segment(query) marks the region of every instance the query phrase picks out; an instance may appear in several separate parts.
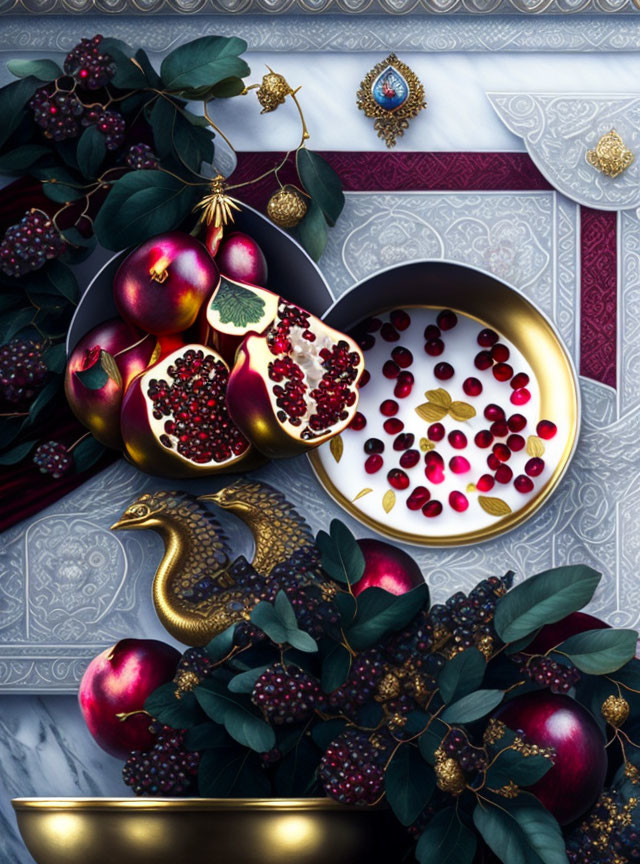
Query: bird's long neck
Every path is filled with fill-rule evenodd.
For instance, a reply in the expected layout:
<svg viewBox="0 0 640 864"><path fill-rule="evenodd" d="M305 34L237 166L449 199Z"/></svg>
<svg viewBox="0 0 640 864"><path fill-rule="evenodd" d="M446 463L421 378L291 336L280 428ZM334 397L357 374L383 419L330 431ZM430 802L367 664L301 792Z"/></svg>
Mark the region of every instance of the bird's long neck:
<svg viewBox="0 0 640 864"><path fill-rule="evenodd" d="M299 526L289 520L262 514L259 509L254 509L251 519L245 520L250 524L255 542L255 550L252 565L257 572L266 576L274 566L299 549L304 548L310 545L309 539Z"/></svg>

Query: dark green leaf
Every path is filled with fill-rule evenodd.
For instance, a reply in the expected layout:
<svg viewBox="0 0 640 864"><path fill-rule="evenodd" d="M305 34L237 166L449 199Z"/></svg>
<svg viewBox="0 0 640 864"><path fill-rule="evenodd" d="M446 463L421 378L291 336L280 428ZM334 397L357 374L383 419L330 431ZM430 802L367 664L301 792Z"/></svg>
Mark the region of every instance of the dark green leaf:
<svg viewBox="0 0 640 864"><path fill-rule="evenodd" d="M330 535L321 530L317 536L316 542L321 554L323 568L331 578L344 584L354 584L359 581L364 572L365 565L364 556L354 536L345 524L334 518L330 526Z"/></svg>
<svg viewBox="0 0 640 864"><path fill-rule="evenodd" d="M233 741L228 735L225 729L220 725L207 721L191 728L187 732L185 736L184 743L187 750L194 751L198 751L222 749L229 749L235 746Z"/></svg>
<svg viewBox="0 0 640 864"><path fill-rule="evenodd" d="M437 813L428 823L418 842L416 849L416 858L419 864L470 864L474 861L477 845L476 835L460 821L455 808L451 807Z"/></svg>
<svg viewBox="0 0 640 864"><path fill-rule="evenodd" d="M331 719L313 727L312 732L312 737L314 741L322 751L325 751L330 744L337 739L340 734L346 729L346 721L339 719Z"/></svg>
<svg viewBox="0 0 640 864"><path fill-rule="evenodd" d="M80 290L75 275L69 267L57 260L53 260L44 267L32 274L29 279L29 289L36 294L51 294L61 296L70 303L75 305L79 298Z"/></svg>
<svg viewBox="0 0 640 864"><path fill-rule="evenodd" d="M205 649L209 657L214 664L220 663L229 653L233 646L235 630L235 625L231 625L212 639L207 645Z"/></svg>
<svg viewBox="0 0 640 864"><path fill-rule="evenodd" d="M334 603L340 614L342 626L347 627L353 620L357 610L357 604L354 596L346 591L338 591L334 598Z"/></svg>
<svg viewBox="0 0 640 864"><path fill-rule="evenodd" d="M474 824L487 844L505 864L568 864L562 832L555 819L533 796L524 794L515 799L501 799L499 807L484 803L480 803L473 812Z"/></svg>
<svg viewBox="0 0 640 864"><path fill-rule="evenodd" d="M378 643L388 634L403 629L419 611L427 605L429 596L428 587L424 584L402 595L397 596L378 588L368 588L357 597L358 609L355 620L346 633L348 642L355 651L361 651Z"/></svg>
<svg viewBox="0 0 640 864"><path fill-rule="evenodd" d="M96 240L93 235L87 236L84 235L74 226L63 229L60 233L69 244L77 247L81 247L91 249L96 246Z"/></svg>
<svg viewBox="0 0 640 864"><path fill-rule="evenodd" d="M117 250L142 243L151 236L176 228L186 217L200 198L202 191L199 187L188 187L180 180L161 171L131 171L115 182L96 218L94 229L100 243L108 249Z"/></svg>
<svg viewBox="0 0 640 864"><path fill-rule="evenodd" d="M487 771L486 780L487 787L496 790L508 785L510 781L521 787L529 787L542 778L553 766L553 760L540 755L526 756L514 749L506 749L498 754Z"/></svg>
<svg viewBox="0 0 640 864"><path fill-rule="evenodd" d="M207 679L194 690L196 698L207 715L217 723L222 723L231 737L243 746L258 752L266 752L275 746L275 735L273 729L255 712L250 702L239 695L231 694L224 683L213 679Z"/></svg>
<svg viewBox="0 0 640 864"><path fill-rule="evenodd" d="M36 441L28 441L19 444L10 450L0 454L0 465L14 465L21 461L28 455L38 442Z"/></svg>
<svg viewBox="0 0 640 864"><path fill-rule="evenodd" d="M287 631L276 612L272 604L266 601L261 601L252 610L250 618L252 623L266 634L273 641L278 644L285 644L287 636Z"/></svg>
<svg viewBox="0 0 640 864"><path fill-rule="evenodd" d="M327 222L321 209L314 199L309 202L307 211L304 217L295 229L295 235L298 240L305 250L314 261L318 261L322 255L326 247L328 236Z"/></svg>
<svg viewBox="0 0 640 864"><path fill-rule="evenodd" d="M290 798L308 797L317 782L316 774L319 758L318 750L306 736L300 735L296 745L285 757L280 763L277 768L274 780L274 794L279 797Z"/></svg>
<svg viewBox="0 0 640 864"><path fill-rule="evenodd" d="M62 384L62 380L60 376L55 376L46 384L31 404L29 410L29 418L32 422L37 418L44 409L58 393Z"/></svg>
<svg viewBox="0 0 640 864"><path fill-rule="evenodd" d="M601 578L601 574L586 565L572 565L549 570L532 577L516 586L498 601L495 613L495 627L500 638L507 643L521 639L544 625L554 623L585 606L591 599Z"/></svg>
<svg viewBox="0 0 640 864"><path fill-rule="evenodd" d="M101 50L111 56L116 66L116 72L110 83L116 87L124 90L135 89L143 89L148 86L148 81L143 71L132 61L133 49L121 40L105 36L101 44Z"/></svg>
<svg viewBox="0 0 640 864"><path fill-rule="evenodd" d="M21 418L0 418L0 448L5 448L15 440L25 425L25 421Z"/></svg>
<svg viewBox="0 0 640 864"><path fill-rule="evenodd" d="M321 686L323 691L328 694L331 693L344 684L348 677L352 661L350 652L341 644L335 644L335 646L327 655L323 661L321 679Z"/></svg>
<svg viewBox="0 0 640 864"><path fill-rule="evenodd" d="M151 126L154 140L154 151L162 160L171 153L172 149L173 131L176 114L176 105L170 100L159 96L152 106L149 117L149 122Z"/></svg>
<svg viewBox="0 0 640 864"><path fill-rule="evenodd" d="M0 89L0 116L2 120L0 127L0 146L4 145L21 123L25 115L24 110L26 105L41 84L35 77L29 77L8 84Z"/></svg>
<svg viewBox="0 0 640 864"><path fill-rule="evenodd" d="M162 60L160 74L166 88L174 91L193 87L212 86L230 77L246 77L250 71L247 63L238 56L247 49L247 43L243 40L235 37L229 38L213 36L207 36L192 41L175 49Z"/></svg>
<svg viewBox="0 0 640 864"><path fill-rule="evenodd" d="M281 622L286 629L298 629L297 621L294 609L284 590L279 590L275 598L274 607L276 612Z"/></svg>
<svg viewBox="0 0 640 864"><path fill-rule="evenodd" d="M53 61L48 59L30 60L26 60L14 59L7 62L7 67L10 72L17 77L22 78L26 78L32 76L40 81L50 82L63 75L63 73L60 67Z"/></svg>
<svg viewBox="0 0 640 864"><path fill-rule="evenodd" d="M229 692L236 693L252 694L257 679L269 668L268 664L239 674L230 680L228 686Z"/></svg>
<svg viewBox="0 0 640 864"><path fill-rule="evenodd" d="M43 359L48 369L55 373L61 373L65 370L66 362L66 348L64 343L58 343L47 348L43 354Z"/></svg>
<svg viewBox="0 0 640 864"><path fill-rule="evenodd" d="M317 642L306 632L296 628L297 629L291 629L286 631L286 641L294 648L300 651L308 653L313 653L317 652L318 648Z"/></svg>
<svg viewBox="0 0 640 864"><path fill-rule="evenodd" d="M143 70L150 85L157 89L161 88L161 78L155 70L150 61L144 49L140 48L135 52L135 58Z"/></svg>
<svg viewBox="0 0 640 864"><path fill-rule="evenodd" d="M487 665L484 656L477 648L470 648L457 654L447 662L439 676L438 684L443 701L447 704L459 699L475 690L481 687Z"/></svg>
<svg viewBox="0 0 640 864"><path fill-rule="evenodd" d="M410 745L403 745L397 751L390 763L385 773L385 789L387 802L402 825L407 826L413 824L429 801L435 788L435 774L432 768L421 758L417 748Z"/></svg>
<svg viewBox="0 0 640 864"><path fill-rule="evenodd" d="M624 686L631 689L640 691L640 660L636 659L632 659L621 668L617 670L613 678Z"/></svg>
<svg viewBox="0 0 640 864"><path fill-rule="evenodd" d="M441 715L442 720L447 723L463 724L472 722L485 716L495 709L501 702L504 696L503 690L478 690L463 697L447 707Z"/></svg>
<svg viewBox="0 0 640 864"><path fill-rule="evenodd" d="M78 443L72 452L75 470L79 473L88 469L94 465L106 452L106 448L91 436Z"/></svg>
<svg viewBox="0 0 640 864"><path fill-rule="evenodd" d="M210 798L242 798L269 797L271 790L268 778L261 766L259 758L254 753L236 748L225 750L207 750L203 753L198 770L198 792L201 797Z"/></svg>
<svg viewBox="0 0 640 864"><path fill-rule="evenodd" d="M9 312L4 314L0 323L0 343L4 344L9 341L32 322L35 313L33 307L28 307Z"/></svg>
<svg viewBox="0 0 640 864"><path fill-rule="evenodd" d="M173 149L177 157L181 162L195 173L199 173L202 163L211 164L214 156L213 135L210 129L204 128L198 121L203 120L207 123L206 118L202 118L187 111L183 110L176 113L172 136Z"/></svg>
<svg viewBox="0 0 640 864"><path fill-rule="evenodd" d="M79 200L85 197L86 191L82 187L82 182L75 178L71 172L62 166L50 167L33 169L33 175L43 181L43 192L49 199L59 203L64 203Z"/></svg>
<svg viewBox="0 0 640 864"><path fill-rule="evenodd" d="M105 137L94 124L84 130L79 140L77 150L77 158L79 167L85 177L90 178L95 178L98 174L107 153Z"/></svg>
<svg viewBox="0 0 640 864"><path fill-rule="evenodd" d="M340 178L326 160L317 154L304 147L297 151L296 160L297 170L303 186L315 203L319 205L325 216L327 221L332 225L336 222L344 206L345 201Z"/></svg>
<svg viewBox="0 0 640 864"><path fill-rule="evenodd" d="M176 696L176 685L171 681L154 690L145 702L144 707L150 715L161 723L173 728L186 729L193 727L203 722L205 718L192 692L182 694L180 700Z"/></svg>
<svg viewBox="0 0 640 864"><path fill-rule="evenodd" d="M50 148L37 144L26 144L8 152L0 157L0 174L24 174L43 157L51 154Z"/></svg>
<svg viewBox="0 0 640 864"><path fill-rule="evenodd" d="M211 311L219 314L221 324L230 323L235 326L245 328L260 322L265 310L265 302L259 295L238 283L230 281L222 276L220 285L210 304Z"/></svg>
<svg viewBox="0 0 640 864"><path fill-rule="evenodd" d="M215 84L211 89L211 95L215 98L221 99L232 98L240 94L244 91L245 83L240 77L230 77Z"/></svg>
<svg viewBox="0 0 640 864"><path fill-rule="evenodd" d="M578 669L586 674L597 675L611 674L617 671L635 656L638 639L638 633L633 630L611 629L604 629L584 632L574 635L554 649L567 656Z"/></svg>
<svg viewBox="0 0 640 864"><path fill-rule="evenodd" d="M510 643L505 650L505 654L509 656L525 650L537 636L542 628L539 628L521 639Z"/></svg>

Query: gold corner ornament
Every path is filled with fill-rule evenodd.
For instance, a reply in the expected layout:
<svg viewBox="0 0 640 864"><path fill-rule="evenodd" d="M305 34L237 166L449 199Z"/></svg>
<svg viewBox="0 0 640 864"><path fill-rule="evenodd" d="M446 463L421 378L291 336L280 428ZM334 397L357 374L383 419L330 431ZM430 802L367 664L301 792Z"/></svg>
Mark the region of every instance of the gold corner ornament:
<svg viewBox="0 0 640 864"><path fill-rule="evenodd" d="M397 138L402 136L409 125L409 121L427 106L423 84L411 69L393 53L372 68L363 80L357 93L357 106L368 117L374 119L374 127L379 137L384 139L387 147L391 148L395 146Z"/></svg>
<svg viewBox="0 0 640 864"><path fill-rule="evenodd" d="M611 130L600 138L595 148L587 151L586 160L590 165L611 178L615 178L624 172L635 160L634 154L625 145L621 137L615 130Z"/></svg>

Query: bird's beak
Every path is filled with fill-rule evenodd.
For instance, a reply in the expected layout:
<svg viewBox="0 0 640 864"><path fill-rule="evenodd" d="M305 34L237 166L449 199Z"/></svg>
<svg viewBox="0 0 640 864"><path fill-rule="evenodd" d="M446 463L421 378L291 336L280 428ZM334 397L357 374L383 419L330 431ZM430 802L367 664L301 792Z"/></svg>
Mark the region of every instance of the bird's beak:
<svg viewBox="0 0 640 864"><path fill-rule="evenodd" d="M111 526L110 525L110 530L114 530L127 529L130 525L126 517L122 517Z"/></svg>
<svg viewBox="0 0 640 864"><path fill-rule="evenodd" d="M203 501L212 501L222 507L223 498L222 500L221 492L216 492L214 493L209 493L204 495L198 496L198 500Z"/></svg>

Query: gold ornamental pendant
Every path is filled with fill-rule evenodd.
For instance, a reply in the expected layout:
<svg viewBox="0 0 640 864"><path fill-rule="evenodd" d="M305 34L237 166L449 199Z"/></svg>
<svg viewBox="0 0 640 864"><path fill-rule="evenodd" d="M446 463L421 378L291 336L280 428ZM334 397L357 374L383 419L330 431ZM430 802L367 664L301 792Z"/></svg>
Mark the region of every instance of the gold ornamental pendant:
<svg viewBox="0 0 640 864"><path fill-rule="evenodd" d="M600 138L595 148L586 152L586 159L588 163L613 179L623 173L634 162L634 155L626 146L618 133L613 129Z"/></svg>
<svg viewBox="0 0 640 864"><path fill-rule="evenodd" d="M374 119L374 128L380 138L384 138L387 147L392 148L396 143L396 139L404 134L409 125L409 121L427 106L423 85L412 70L392 53L384 60L373 67L361 83L357 95L357 106L368 117Z"/></svg>

